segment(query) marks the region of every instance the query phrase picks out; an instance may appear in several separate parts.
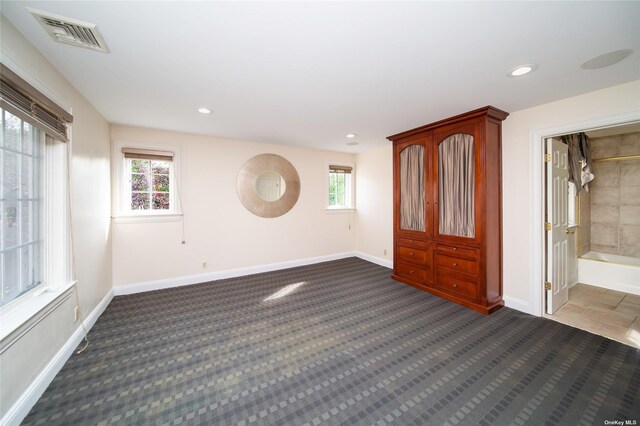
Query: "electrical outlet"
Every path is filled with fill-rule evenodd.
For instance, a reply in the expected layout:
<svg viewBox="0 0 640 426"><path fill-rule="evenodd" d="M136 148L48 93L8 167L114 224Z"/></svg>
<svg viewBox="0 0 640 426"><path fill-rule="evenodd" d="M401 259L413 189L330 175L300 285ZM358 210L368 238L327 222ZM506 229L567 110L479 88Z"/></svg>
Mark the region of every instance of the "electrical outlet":
<svg viewBox="0 0 640 426"><path fill-rule="evenodd" d="M202 263L202 268L205 269L206 269L207 265L207 263L208 262L204 261Z"/></svg>
<svg viewBox="0 0 640 426"><path fill-rule="evenodd" d="M384 254L386 257L387 253L387 251L385 248L384 250Z"/></svg>
<svg viewBox="0 0 640 426"><path fill-rule="evenodd" d="M74 322L77 322L79 318L79 306L76 306L74 309Z"/></svg>

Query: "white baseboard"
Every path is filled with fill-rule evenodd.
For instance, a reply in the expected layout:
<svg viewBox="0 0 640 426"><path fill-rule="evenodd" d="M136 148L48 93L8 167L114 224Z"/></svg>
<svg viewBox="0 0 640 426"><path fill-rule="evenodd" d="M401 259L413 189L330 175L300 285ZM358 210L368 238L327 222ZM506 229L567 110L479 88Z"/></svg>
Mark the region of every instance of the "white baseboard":
<svg viewBox="0 0 640 426"><path fill-rule="evenodd" d="M390 260L388 260L367 254L367 253L356 251L355 254L357 257L375 264L386 267L392 269L393 267L393 262Z"/></svg>
<svg viewBox="0 0 640 426"><path fill-rule="evenodd" d="M513 298L508 296L503 296L503 301L504 299L505 306L511 308L528 314L532 314L531 308L529 303L520 299Z"/></svg>
<svg viewBox="0 0 640 426"><path fill-rule="evenodd" d="M185 276L144 282L113 287L114 293L117 296L157 290L182 286L201 283L217 280L273 271L295 267L308 265L351 257L357 256L355 252L345 252L328 255L301 259L235 269L219 271L210 273Z"/></svg>
<svg viewBox="0 0 640 426"><path fill-rule="evenodd" d="M84 338L84 332L82 327L78 327L64 345L20 397L6 414L0 421L1 426L8 426L19 425L24 419L42 395L46 389L73 353L75 349ZM106 308L114 296L113 289L109 291L96 307L87 317L83 322L85 328L88 332Z"/></svg>
<svg viewBox="0 0 640 426"><path fill-rule="evenodd" d="M87 317L83 322L85 328L88 332L93 326L96 322L99 317L104 311L111 301L113 299L114 295L113 289L111 289Z"/></svg>

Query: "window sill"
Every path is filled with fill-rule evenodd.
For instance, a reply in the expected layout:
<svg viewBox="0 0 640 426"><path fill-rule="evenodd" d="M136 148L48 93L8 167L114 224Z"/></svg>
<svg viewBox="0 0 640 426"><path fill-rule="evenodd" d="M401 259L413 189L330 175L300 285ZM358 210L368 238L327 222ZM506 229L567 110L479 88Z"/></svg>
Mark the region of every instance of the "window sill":
<svg viewBox="0 0 640 426"><path fill-rule="evenodd" d="M326 210L327 214L345 214L354 212L357 210L354 208L344 208L328 207L324 210Z"/></svg>
<svg viewBox="0 0 640 426"><path fill-rule="evenodd" d="M134 215L126 215L112 216L113 223L142 223L165 222L176 222L181 220L184 214L178 213L172 214L156 214Z"/></svg>
<svg viewBox="0 0 640 426"><path fill-rule="evenodd" d="M26 300L21 301L17 300L14 306L9 305L9 309L3 308L0 312L2 327L0 327L0 353L35 325L50 312L55 308L46 309L51 305L59 298L66 293L69 294L60 303L72 295L69 290L73 287L74 283L73 281L62 286L54 288L50 288L30 296L26 296Z"/></svg>

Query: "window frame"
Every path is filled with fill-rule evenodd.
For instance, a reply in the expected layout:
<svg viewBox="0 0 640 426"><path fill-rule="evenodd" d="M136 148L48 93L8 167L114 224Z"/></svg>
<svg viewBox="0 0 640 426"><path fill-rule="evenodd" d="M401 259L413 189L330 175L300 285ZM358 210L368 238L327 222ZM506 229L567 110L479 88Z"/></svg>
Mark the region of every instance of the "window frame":
<svg viewBox="0 0 640 426"><path fill-rule="evenodd" d="M179 221L183 217L180 201L180 149L176 146L150 144L138 142L116 141L113 145L112 163L113 177L113 208L112 217L115 223L157 222L168 221ZM127 165L129 161L122 152L122 148L129 148L158 151L167 151L173 154L170 170L170 189L169 193L171 209L167 210L130 210L131 193L129 179L130 173Z"/></svg>
<svg viewBox="0 0 640 426"><path fill-rule="evenodd" d="M354 163L338 162L327 162L325 166L325 208L327 212L351 212L356 210L355 201L355 177L356 169ZM338 166L351 167L350 180L348 187L345 183L345 199L349 198L349 203L347 203L343 206L333 206L329 205L330 189L330 165Z"/></svg>
<svg viewBox="0 0 640 426"><path fill-rule="evenodd" d="M41 178L45 180L41 189L45 205L41 233L44 239L43 250L43 283L26 292L0 308L0 315L2 322L0 329L0 340L7 341L9 345L29 329L31 323L48 314L47 308L57 301L68 298L75 283L72 273L70 208L69 197L69 181L73 174L70 164L73 147L73 119L71 106L63 97L43 84L27 69L4 54L0 64L5 75L11 75L13 83L19 84L21 90L27 90L32 99L59 114L66 123L66 134L49 132L47 127L35 122L30 123L40 130L40 137L44 139L43 156L43 172Z"/></svg>
<svg viewBox="0 0 640 426"><path fill-rule="evenodd" d="M9 250L5 250L5 258L9 252L14 251L20 260L23 255L20 250L27 246L32 246L39 252L37 256L38 262L34 262L35 253L29 262L29 266L38 268L38 273L41 281L27 290L14 296L10 301L0 307L4 308L10 306L15 301L30 293L34 293L45 284L45 254L46 248L45 210L46 206L45 191L45 158L46 152L45 135L35 126L9 111L0 107L0 122L4 125L2 130L4 134L6 113L19 120L19 139L18 146L14 149L7 146L7 142L3 136L3 145L1 149L0 160L4 166L5 155L12 153L16 159L16 191L19 191L24 187L23 179L25 175L23 170L25 157L32 159L32 167L35 166L31 173L33 195L28 201L37 202L37 210L32 210L30 217L37 228L37 235L30 234L27 241L24 240L22 213L24 215L23 192L17 192L15 199L7 198L5 202L9 204L15 203L16 217L15 221L16 231L16 242ZM29 144L33 144L31 153L25 151L25 125L29 126ZM22 282L22 262L18 261L18 280ZM4 176L0 173L0 180L4 186ZM3 275L7 269L3 266L0 271ZM0 236L4 237L4 229L1 229ZM1 218L0 223L3 223L6 218ZM4 275L0 279L4 283ZM19 281L18 288L23 284ZM4 260L0 258L0 265ZM5 214L1 209L0 214ZM3 293L0 298L5 298ZM4 290L4 284L0 289ZM29 225L33 226L30 220ZM2 241L3 246L6 241Z"/></svg>
<svg viewBox="0 0 640 426"><path fill-rule="evenodd" d="M39 179L40 193L44 204L42 213L40 234L42 239L40 266L42 270L42 282L4 305L0 307L3 325L0 335L1 340L7 337L59 296L73 286L72 274L68 192L68 173L70 173L68 162L69 154L72 147L71 140L64 142L38 129L38 136L42 145L42 168Z"/></svg>

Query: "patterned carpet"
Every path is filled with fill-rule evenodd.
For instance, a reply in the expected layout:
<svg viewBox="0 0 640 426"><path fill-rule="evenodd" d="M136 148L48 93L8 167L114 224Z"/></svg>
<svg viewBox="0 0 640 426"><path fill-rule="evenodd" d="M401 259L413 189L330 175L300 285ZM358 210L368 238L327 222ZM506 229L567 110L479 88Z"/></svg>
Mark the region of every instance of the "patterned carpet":
<svg viewBox="0 0 640 426"><path fill-rule="evenodd" d="M115 298L90 332L90 346L82 354L71 357L23 423L29 425L109 424L304 425L330 424L397 425L526 425L603 425L605 420L640 420L640 350L562 324L504 308L488 317L389 279L390 270L356 258L213 282Z"/></svg>

